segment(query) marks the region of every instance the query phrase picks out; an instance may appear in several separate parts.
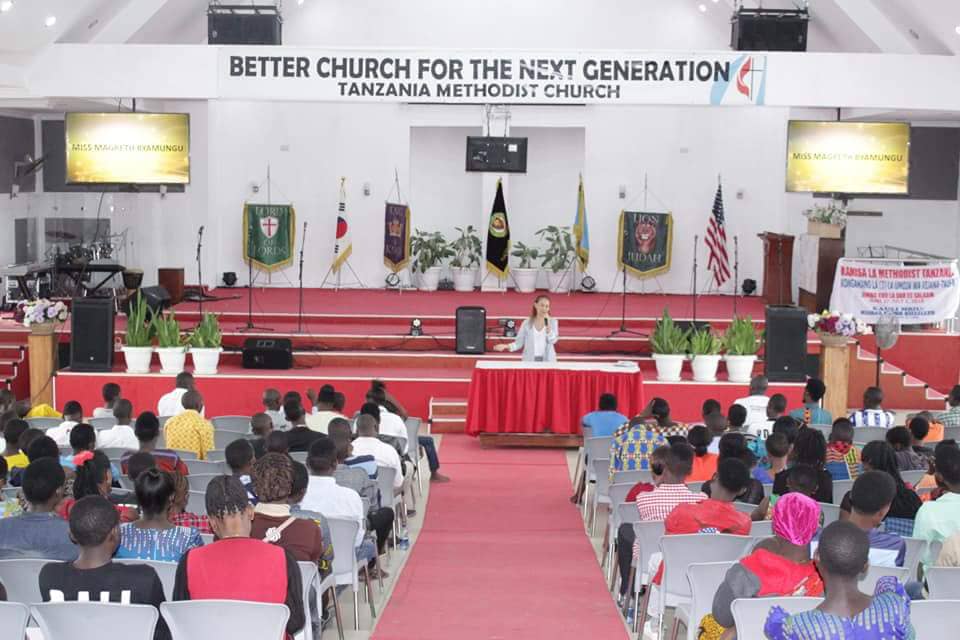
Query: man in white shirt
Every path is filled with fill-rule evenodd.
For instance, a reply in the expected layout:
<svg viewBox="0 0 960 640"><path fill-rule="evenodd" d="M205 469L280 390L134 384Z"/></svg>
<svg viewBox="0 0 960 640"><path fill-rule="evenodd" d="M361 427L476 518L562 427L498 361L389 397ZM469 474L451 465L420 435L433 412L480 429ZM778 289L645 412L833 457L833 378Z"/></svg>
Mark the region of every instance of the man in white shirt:
<svg viewBox="0 0 960 640"><path fill-rule="evenodd" d="M284 431L289 429L293 426L288 422L282 409L281 396L278 390L273 388L269 388L264 390L262 397L262 403L264 407L264 413L270 417L273 424L273 429L279 431Z"/></svg>
<svg viewBox="0 0 960 640"><path fill-rule="evenodd" d="M331 385L324 385L318 393L311 389L307 389L307 395L313 405L312 412L306 416L306 426L312 430L323 433L328 433L328 428L329 422L335 418L340 418L344 417L342 414L334 409L336 394L334 387Z"/></svg>
<svg viewBox="0 0 960 640"><path fill-rule="evenodd" d="M881 389L877 387L868 387L863 394L864 409L856 411L849 418L854 427L881 427L889 429L895 426L896 422L894 414L883 409L882 405L884 397Z"/></svg>
<svg viewBox="0 0 960 640"><path fill-rule="evenodd" d="M121 394L121 388L117 383L109 382L102 387L102 397L104 401L104 406L95 408L92 416L93 418L110 417L114 417L114 407Z"/></svg>
<svg viewBox="0 0 960 640"><path fill-rule="evenodd" d="M352 451L354 456L369 455L373 456L379 467L395 469L394 486L395 492L399 492L404 486L404 477L400 457L396 450L390 445L378 439L378 425L375 417L368 414L362 414L357 418L356 427L358 436L353 442Z"/></svg>
<svg viewBox="0 0 960 640"><path fill-rule="evenodd" d="M750 396L735 400L735 403L744 407L747 411L747 418L744 424L749 425L760 423L761 424L767 422L767 408L769 400L766 394L768 386L768 379L764 376L760 375L753 378L750 384Z"/></svg>
<svg viewBox="0 0 960 640"><path fill-rule="evenodd" d="M331 438L320 438L311 445L308 460L308 467L311 473L306 492L300 506L302 510L319 512L328 518L337 518L351 520L359 524L354 547L359 547L363 541L365 532L365 516L362 500L357 492L352 489L340 486L335 482L334 473L337 466L336 445Z"/></svg>
<svg viewBox="0 0 960 640"><path fill-rule="evenodd" d="M45 434L54 440L58 446L70 446L70 434L74 426L83 421L83 411L79 402L75 401L69 401L64 406L63 417L64 421L60 425L47 430Z"/></svg>
<svg viewBox="0 0 960 640"><path fill-rule="evenodd" d="M195 382L192 374L188 372L182 372L176 376L176 388L170 392L161 397L158 403L157 415L160 417L170 417L178 415L185 410L182 403L183 395L192 390L195 390Z"/></svg>
<svg viewBox="0 0 960 640"><path fill-rule="evenodd" d="M786 414L787 402L786 397L782 394L777 393L770 397L769 402L767 406L765 419L761 422L747 423L744 428L745 433L751 435L760 440L765 440L773 431L773 426L777 419Z"/></svg>
<svg viewBox="0 0 960 640"><path fill-rule="evenodd" d="M131 424L133 407L131 401L121 398L116 401L113 410L113 414L117 421L116 425L108 429L97 431L97 448L123 448L131 450L138 450L140 445Z"/></svg>
<svg viewBox="0 0 960 640"><path fill-rule="evenodd" d="M400 442L400 452L404 455L408 453L407 432L406 425L402 418L390 412L382 406L378 406L376 403L368 401L362 405L360 412L361 416L365 414L374 417L377 421L379 426L378 431L381 436L387 436Z"/></svg>

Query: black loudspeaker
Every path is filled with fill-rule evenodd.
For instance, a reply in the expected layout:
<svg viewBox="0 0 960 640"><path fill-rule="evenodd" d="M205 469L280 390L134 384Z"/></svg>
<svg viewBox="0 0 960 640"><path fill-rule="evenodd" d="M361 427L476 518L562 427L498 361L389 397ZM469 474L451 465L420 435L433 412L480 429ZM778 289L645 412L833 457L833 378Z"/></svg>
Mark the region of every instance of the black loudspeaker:
<svg viewBox="0 0 960 640"><path fill-rule="evenodd" d="M167 290L163 287L159 286L147 287L141 289L141 293L148 307L156 313L158 313L170 307L171 297Z"/></svg>
<svg viewBox="0 0 960 640"><path fill-rule="evenodd" d="M807 309L795 306L771 306L766 306L765 351L765 374L770 382L804 382L807 377Z"/></svg>
<svg viewBox="0 0 960 640"><path fill-rule="evenodd" d="M71 341L70 346L70 366L73 371L104 372L112 371L114 350L114 323L115 313L113 298L75 298L72 303Z"/></svg>
<svg viewBox="0 0 960 640"><path fill-rule="evenodd" d="M275 6L257 6L245 5L226 7L213 5L208 15L208 45L282 45L282 20Z"/></svg>
<svg viewBox="0 0 960 640"><path fill-rule="evenodd" d="M250 338L245 341L242 353L242 367L249 369L289 369L293 366L292 343L290 339L276 338Z"/></svg>
<svg viewBox="0 0 960 640"><path fill-rule="evenodd" d="M745 51L790 51L799 52L806 51L809 14L804 10L752 9L740 9L732 18L731 47L736 50Z"/></svg>
<svg viewBox="0 0 960 640"><path fill-rule="evenodd" d="M485 335L486 311L484 307L467 306L456 308L456 352L460 354L485 354Z"/></svg>

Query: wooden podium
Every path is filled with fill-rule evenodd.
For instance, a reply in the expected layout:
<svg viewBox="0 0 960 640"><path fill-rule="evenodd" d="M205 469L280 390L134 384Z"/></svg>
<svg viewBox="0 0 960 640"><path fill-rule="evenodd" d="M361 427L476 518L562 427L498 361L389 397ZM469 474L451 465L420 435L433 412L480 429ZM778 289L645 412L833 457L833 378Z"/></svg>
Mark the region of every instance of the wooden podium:
<svg viewBox="0 0 960 640"><path fill-rule="evenodd" d="M57 354L57 334L52 333L32 333L28 338L28 348L31 405L48 404L53 406L53 384L52 377L54 373Z"/></svg>
<svg viewBox="0 0 960 640"><path fill-rule="evenodd" d="M769 305L792 305L792 268L794 236L778 234L770 232L765 232L757 235L764 241L764 275L763 296Z"/></svg>
<svg viewBox="0 0 960 640"><path fill-rule="evenodd" d="M819 375L826 387L826 392L821 406L835 418L842 417L848 415L848 391L850 367L850 361L849 344L844 340L837 344L821 343Z"/></svg>

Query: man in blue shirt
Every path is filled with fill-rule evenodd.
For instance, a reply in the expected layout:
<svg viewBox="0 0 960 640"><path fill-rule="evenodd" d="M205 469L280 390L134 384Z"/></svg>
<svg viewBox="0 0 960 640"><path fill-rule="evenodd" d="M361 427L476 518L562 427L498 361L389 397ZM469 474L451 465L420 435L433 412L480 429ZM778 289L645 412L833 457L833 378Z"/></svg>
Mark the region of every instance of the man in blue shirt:
<svg viewBox="0 0 960 640"><path fill-rule="evenodd" d="M77 558L78 549L70 540L68 522L54 512L55 507L62 500L66 474L56 458L42 458L32 462L24 471L22 487L23 493L30 506L30 510L24 514L0 520L0 559L31 558L71 561Z"/></svg>
<svg viewBox="0 0 960 640"><path fill-rule="evenodd" d="M617 411L617 399L613 394L605 393L600 396L599 403L599 410L586 414L582 419L582 426L591 428L591 437L610 437L621 426L628 422L628 418Z"/></svg>
<svg viewBox="0 0 960 640"><path fill-rule="evenodd" d="M794 418L803 422L809 425L813 424L818 425L828 425L833 423L833 419L831 414L820 406L820 401L824 397L826 389L825 385L822 380L815 378L810 378L806 385L803 396L803 406L792 411L789 415Z"/></svg>

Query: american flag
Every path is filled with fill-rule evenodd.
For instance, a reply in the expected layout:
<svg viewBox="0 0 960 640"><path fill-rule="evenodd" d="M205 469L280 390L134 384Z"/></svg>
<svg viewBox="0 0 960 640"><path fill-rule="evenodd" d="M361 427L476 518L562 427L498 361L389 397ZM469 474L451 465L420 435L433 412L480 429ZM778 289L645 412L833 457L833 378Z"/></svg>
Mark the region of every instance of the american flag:
<svg viewBox="0 0 960 640"><path fill-rule="evenodd" d="M716 286L720 288L730 277L730 266L726 246L727 240L726 236L722 197L722 187L718 184L712 211L706 234L706 243L709 249L708 267L713 273Z"/></svg>

